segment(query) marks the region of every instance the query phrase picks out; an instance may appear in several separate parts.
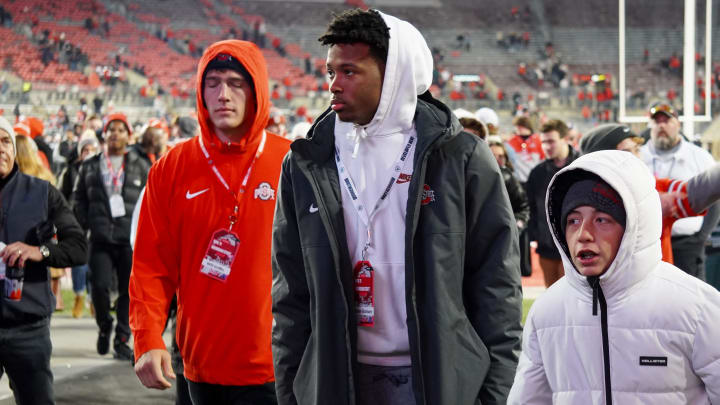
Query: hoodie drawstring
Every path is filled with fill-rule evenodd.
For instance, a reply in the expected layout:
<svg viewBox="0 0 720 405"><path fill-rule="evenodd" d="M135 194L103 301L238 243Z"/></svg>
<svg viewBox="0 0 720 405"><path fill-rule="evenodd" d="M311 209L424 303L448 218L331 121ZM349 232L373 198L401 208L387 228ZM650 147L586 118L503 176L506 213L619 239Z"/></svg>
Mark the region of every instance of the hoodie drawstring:
<svg viewBox="0 0 720 405"><path fill-rule="evenodd" d="M360 125L354 123L352 132L347 134L347 138L354 143L353 149L352 158L356 158L358 154L360 141L368 137L368 135L364 128Z"/></svg>
<svg viewBox="0 0 720 405"><path fill-rule="evenodd" d="M592 310L593 316L597 316L598 293L598 290L600 286L599 283L599 276L591 276L587 278L587 279L589 283L592 288L593 293L592 304Z"/></svg>
<svg viewBox="0 0 720 405"><path fill-rule="evenodd" d="M605 405L613 405L610 372L609 336L607 303L599 281L599 276L591 276L586 278L593 290L593 316L597 316L597 306L599 302L601 309L601 326L602 338L603 358L604 368L605 390Z"/></svg>

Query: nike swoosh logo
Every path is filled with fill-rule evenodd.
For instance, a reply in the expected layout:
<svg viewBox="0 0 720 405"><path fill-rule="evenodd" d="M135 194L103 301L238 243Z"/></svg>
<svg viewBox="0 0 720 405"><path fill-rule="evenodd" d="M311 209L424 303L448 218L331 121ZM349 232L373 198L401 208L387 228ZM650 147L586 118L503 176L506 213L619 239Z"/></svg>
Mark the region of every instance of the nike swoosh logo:
<svg viewBox="0 0 720 405"><path fill-rule="evenodd" d="M309 212L312 213L316 213L319 209L320 208L316 207L314 203L309 207Z"/></svg>
<svg viewBox="0 0 720 405"><path fill-rule="evenodd" d="M190 200L208 191L210 189L208 188L205 189L194 193L190 193L189 189L186 193L186 199Z"/></svg>

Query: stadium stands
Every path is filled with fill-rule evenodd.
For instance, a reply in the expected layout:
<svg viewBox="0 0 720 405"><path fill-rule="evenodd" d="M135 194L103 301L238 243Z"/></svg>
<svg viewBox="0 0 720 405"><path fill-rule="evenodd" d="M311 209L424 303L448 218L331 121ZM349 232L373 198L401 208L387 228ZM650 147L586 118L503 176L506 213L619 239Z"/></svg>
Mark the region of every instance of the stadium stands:
<svg viewBox="0 0 720 405"><path fill-rule="evenodd" d="M4 67L22 79L44 87L71 85L90 90L104 83L102 71L117 74L131 94L149 98L165 94L169 102L193 101L196 60L208 43L231 37L262 41L271 79L281 90L274 102L290 106L293 98L319 94L325 79L316 75L318 65L321 74L326 51L317 41L332 15L349 7L345 0L262 1L206 0L119 0L16 0L5 7L13 16L14 28L5 27L0 31L10 44L0 51ZM608 74L613 80L617 76L618 44L616 5L600 0L588 0L588 7L572 7L575 0L520 0L509 3L504 0L486 0L480 5L462 0L421 0L409 5L408 0L376 0L371 5L412 22L420 28L431 47L444 56L436 61L438 67L455 74L484 74L487 100L495 100L499 91L508 96L518 93L525 100L542 92L558 98L577 91L581 83L570 83L570 90L559 90L549 80L521 79L517 72L521 63L534 72L537 65L565 64L570 78L597 73ZM682 6L675 2L664 2L662 10L649 0L638 0L628 3L627 53L629 94L641 93L647 97L662 97L670 91L681 92L680 78L660 68L660 62L682 51ZM86 55L88 64L83 70L58 56L44 66L43 48L36 39L46 30L56 40L60 36ZM512 34L525 37L524 44L516 46L498 46L500 32L506 40ZM554 52L550 59L543 53L546 43L552 43ZM702 21L705 5L698 5L698 20ZM715 55L720 51L719 36L712 47ZM441 94L447 96L451 88L446 86ZM25 30L23 26L31 26L31 35ZM698 37L699 50L704 42Z"/></svg>

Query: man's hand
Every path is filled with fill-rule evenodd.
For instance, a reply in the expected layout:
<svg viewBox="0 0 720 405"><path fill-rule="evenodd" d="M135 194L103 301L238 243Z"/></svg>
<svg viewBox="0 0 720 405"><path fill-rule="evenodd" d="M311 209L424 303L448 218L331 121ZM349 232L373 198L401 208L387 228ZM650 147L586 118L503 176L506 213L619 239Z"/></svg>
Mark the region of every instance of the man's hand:
<svg viewBox="0 0 720 405"><path fill-rule="evenodd" d="M663 217L673 217L678 218L679 214L675 205L675 200L685 198L685 194L681 192L673 192L671 193L659 193L660 195L662 213Z"/></svg>
<svg viewBox="0 0 720 405"><path fill-rule="evenodd" d="M0 258L5 262L8 267L15 267L24 268L25 264L27 260L38 262L43 261L43 256L38 247L36 246L31 246L21 242L14 242L4 248L0 253Z"/></svg>
<svg viewBox="0 0 720 405"><path fill-rule="evenodd" d="M165 377L172 379L176 378L175 374L172 368L170 355L167 350L161 349L154 349L146 352L140 357L135 365L135 371L142 384L148 388L161 389L163 390L171 387L171 384Z"/></svg>

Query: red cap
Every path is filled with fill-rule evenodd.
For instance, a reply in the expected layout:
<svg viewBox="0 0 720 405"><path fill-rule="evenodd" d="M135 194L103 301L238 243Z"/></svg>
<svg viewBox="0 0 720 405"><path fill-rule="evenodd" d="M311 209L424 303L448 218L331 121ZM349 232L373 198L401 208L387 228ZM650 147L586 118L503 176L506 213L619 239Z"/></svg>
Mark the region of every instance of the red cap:
<svg viewBox="0 0 720 405"><path fill-rule="evenodd" d="M114 121L120 121L124 123L129 134L132 134L132 129L128 122L127 118L124 114L120 113L112 113L114 114L110 114L105 117L105 124L102 132L106 132L110 123Z"/></svg>
<svg viewBox="0 0 720 405"><path fill-rule="evenodd" d="M29 135L34 140L37 136L42 136L44 130L44 126L43 122L39 119L35 117L28 117L23 121L28 127L30 132Z"/></svg>
<svg viewBox="0 0 720 405"><path fill-rule="evenodd" d="M170 133L169 128L163 120L156 118L151 118L148 122L148 127L156 128L161 130L164 131L169 137Z"/></svg>

